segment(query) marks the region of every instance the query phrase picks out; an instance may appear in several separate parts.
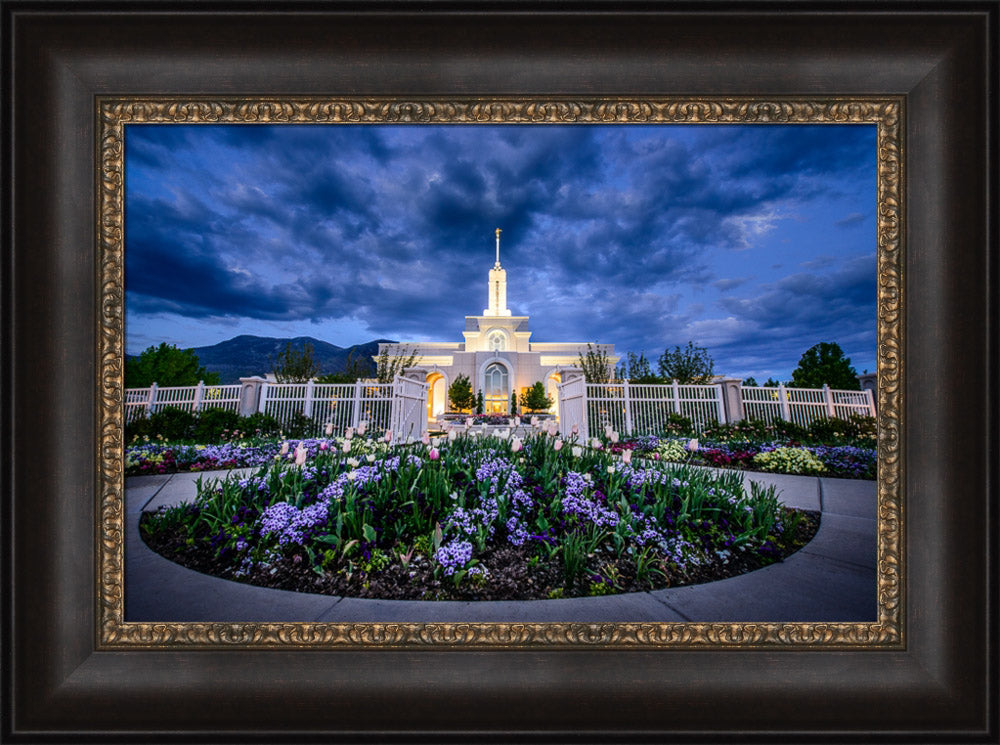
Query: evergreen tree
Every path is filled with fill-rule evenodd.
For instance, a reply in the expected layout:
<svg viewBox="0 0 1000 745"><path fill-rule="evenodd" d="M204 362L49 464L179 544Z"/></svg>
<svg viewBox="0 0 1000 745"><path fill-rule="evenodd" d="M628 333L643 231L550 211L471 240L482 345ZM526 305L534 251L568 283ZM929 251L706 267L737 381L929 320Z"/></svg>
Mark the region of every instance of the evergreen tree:
<svg viewBox="0 0 1000 745"><path fill-rule="evenodd" d="M449 387L448 394L452 407L457 411L465 411L470 409L473 404L473 396L469 377L463 374L457 377Z"/></svg>
<svg viewBox="0 0 1000 745"><path fill-rule="evenodd" d="M821 342L807 350L801 357L797 369L793 371L791 385L800 388L821 388L824 384L833 389L846 390L860 390L860 383L857 378L857 373L850 363L850 359L846 357L838 344L830 342Z"/></svg>
<svg viewBox="0 0 1000 745"><path fill-rule="evenodd" d="M516 394L512 391L510 398L510 403L509 412L512 417L517 415L517 401Z"/></svg>
<svg viewBox="0 0 1000 745"><path fill-rule="evenodd" d="M219 373L210 372L200 365L197 355L190 349L182 350L162 342L158 347L150 346L137 357L126 360L124 372L125 387L140 388L150 387L154 382L159 386L193 386L202 381L207 385L218 385L220 381Z"/></svg>
<svg viewBox="0 0 1000 745"><path fill-rule="evenodd" d="M480 389L477 394L476 399L476 414L481 415L484 413L485 401L484 395L482 390Z"/></svg>
<svg viewBox="0 0 1000 745"><path fill-rule="evenodd" d="M543 411L551 408L553 401L551 397L547 396L544 385L541 381L537 381L529 388L522 393L521 400L521 404L524 410L529 411Z"/></svg>
<svg viewBox="0 0 1000 745"><path fill-rule="evenodd" d="M685 348L677 346L672 350L665 350L658 361L659 375L666 381L676 380L679 384L705 384L710 383L713 377L714 362L706 349L694 346L690 340Z"/></svg>

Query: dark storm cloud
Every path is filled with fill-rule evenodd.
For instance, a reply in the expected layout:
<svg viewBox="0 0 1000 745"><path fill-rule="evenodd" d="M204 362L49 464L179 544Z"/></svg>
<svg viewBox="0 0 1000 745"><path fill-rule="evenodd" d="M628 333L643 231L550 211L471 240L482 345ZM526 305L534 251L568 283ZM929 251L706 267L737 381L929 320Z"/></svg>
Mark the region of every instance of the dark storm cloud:
<svg viewBox="0 0 1000 745"><path fill-rule="evenodd" d="M147 314L170 313L193 319L237 318L290 321L358 320L376 335L458 338L462 315L479 313L486 303L486 271L493 262L493 229L502 227L502 259L511 281L509 303L515 313L531 311L537 341L587 341L593 327L623 350L686 342L693 328L725 346L736 330L764 330L776 337L798 339L830 324L826 315L871 313L874 301L874 264L797 274L753 289L751 276L729 276L708 261L706 252L747 249L787 203L827 193L835 197L860 172L856 161L871 165L875 138L846 127L689 127L681 134L654 128L590 127L130 126L126 139L126 282L131 310ZM726 292L718 306L732 317L697 328L699 310L680 298L693 286ZM850 228L861 212L826 221Z"/></svg>

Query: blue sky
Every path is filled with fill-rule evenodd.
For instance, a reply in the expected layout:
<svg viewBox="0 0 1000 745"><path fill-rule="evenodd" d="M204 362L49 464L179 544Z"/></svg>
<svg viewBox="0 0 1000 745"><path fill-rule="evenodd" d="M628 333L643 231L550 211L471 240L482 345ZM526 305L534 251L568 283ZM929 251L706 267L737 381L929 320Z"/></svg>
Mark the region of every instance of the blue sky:
<svg viewBox="0 0 1000 745"><path fill-rule="evenodd" d="M127 125L125 158L125 225L126 349L131 354L162 341L184 347L211 345L240 334L315 337L342 347L381 338L461 342L464 316L479 314L486 305L487 273L494 261L494 228L502 228L501 259L508 276L508 305L514 313L530 315L534 342L593 341L656 358L667 348L692 342L709 350L719 375L789 378L804 350L821 341L838 342L859 372L876 365L876 134L874 125L337 125Z"/></svg>

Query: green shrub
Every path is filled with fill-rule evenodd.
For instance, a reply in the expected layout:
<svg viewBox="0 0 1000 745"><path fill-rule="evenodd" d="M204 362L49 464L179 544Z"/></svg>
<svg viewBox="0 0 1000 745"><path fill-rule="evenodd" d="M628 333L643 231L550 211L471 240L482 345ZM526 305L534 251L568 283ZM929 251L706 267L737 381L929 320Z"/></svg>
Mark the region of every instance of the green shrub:
<svg viewBox="0 0 1000 745"><path fill-rule="evenodd" d="M815 420L810 424L809 433L812 439L819 443L831 445L844 444L861 444L871 446L876 440L876 421L873 417L851 413L846 419L834 418L824 418Z"/></svg>
<svg viewBox="0 0 1000 745"><path fill-rule="evenodd" d="M250 436L272 437L278 435L282 429L280 423L274 416L258 412L242 419L239 426L240 430Z"/></svg>
<svg viewBox="0 0 1000 745"><path fill-rule="evenodd" d="M224 433L229 435L240 428L241 418L237 412L219 408L209 408L199 412L194 425L194 439L203 444L217 443L222 440Z"/></svg>
<svg viewBox="0 0 1000 745"><path fill-rule="evenodd" d="M126 428L126 439L130 440L135 437L155 439L158 435L167 441L174 441L190 439L194 432L195 418L190 412L174 407L166 407L145 418L139 419L129 424Z"/></svg>
<svg viewBox="0 0 1000 745"><path fill-rule="evenodd" d="M285 437L290 438L304 438L312 436L316 430L318 425L314 420L301 413L295 413L282 429Z"/></svg>
<svg viewBox="0 0 1000 745"><path fill-rule="evenodd" d="M660 432L661 436L681 435L688 436L695 434L695 430L691 419L680 414L676 413L670 413Z"/></svg>
<svg viewBox="0 0 1000 745"><path fill-rule="evenodd" d="M765 471L792 474L814 475L825 472L825 466L815 455L808 451L799 448L781 447L773 451L756 454L753 459L754 464Z"/></svg>
<svg viewBox="0 0 1000 745"><path fill-rule="evenodd" d="M685 449L684 442L677 440L662 440L656 447L656 452L658 452L663 460L678 462L686 461L688 453Z"/></svg>

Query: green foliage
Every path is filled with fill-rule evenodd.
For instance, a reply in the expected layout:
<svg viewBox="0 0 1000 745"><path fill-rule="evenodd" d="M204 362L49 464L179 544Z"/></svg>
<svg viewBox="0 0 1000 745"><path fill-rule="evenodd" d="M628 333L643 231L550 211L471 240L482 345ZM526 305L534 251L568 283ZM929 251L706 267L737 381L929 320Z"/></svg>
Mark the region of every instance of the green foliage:
<svg viewBox="0 0 1000 745"><path fill-rule="evenodd" d="M522 393L521 402L523 409L527 411L542 411L547 410L552 407L553 402L552 398L546 395L544 384L540 381L536 381L532 386Z"/></svg>
<svg viewBox="0 0 1000 745"><path fill-rule="evenodd" d="M713 378L714 362L706 349L694 346L690 340L685 348L677 346L672 350L665 350L658 360L659 375L666 381L676 380L679 384L709 384Z"/></svg>
<svg viewBox="0 0 1000 745"><path fill-rule="evenodd" d="M778 440L785 440L804 441L808 439L808 429L791 422L779 419L772 420L750 419L745 419L729 424L710 423L702 429L702 436L707 440L729 443L753 443L760 444Z"/></svg>
<svg viewBox="0 0 1000 745"><path fill-rule="evenodd" d="M587 346L588 350L586 356L578 353L578 364L582 370L587 383L606 383L611 380L613 372L607 349L598 345L597 350L589 342Z"/></svg>
<svg viewBox="0 0 1000 745"><path fill-rule="evenodd" d="M230 438L234 431L239 430L242 419L237 412L219 408L209 408L199 413L195 419L193 437L201 444L214 443Z"/></svg>
<svg viewBox="0 0 1000 745"><path fill-rule="evenodd" d="M864 447L873 447L877 439L877 430L876 421L873 417L851 413L846 419L834 418L823 418L815 420L809 425L809 435L811 440L819 443L833 445L854 445Z"/></svg>
<svg viewBox="0 0 1000 745"><path fill-rule="evenodd" d="M754 456L753 461L755 465L765 471L784 473L812 475L822 474L826 469L824 465L819 459L809 451L798 448L780 447L773 451L760 453Z"/></svg>
<svg viewBox="0 0 1000 745"><path fill-rule="evenodd" d="M793 371L791 385L800 388L820 388L824 385L840 390L861 390L856 371L837 343L822 342L808 349L801 357L797 369Z"/></svg>
<svg viewBox="0 0 1000 745"><path fill-rule="evenodd" d="M476 397L475 404L475 413L478 415L482 415L484 410L485 404L485 400L484 395L482 390L479 390Z"/></svg>
<svg viewBox="0 0 1000 745"><path fill-rule="evenodd" d="M256 412L250 416L242 419L239 426L240 430L246 433L250 436L258 435L262 437L270 437L278 435L281 430L280 424L276 418L271 415L259 412Z"/></svg>
<svg viewBox="0 0 1000 745"><path fill-rule="evenodd" d="M759 387L758 383L754 377L748 377L743 380L742 383L743 386L754 387Z"/></svg>
<svg viewBox="0 0 1000 745"><path fill-rule="evenodd" d="M664 382L662 378L652 372L649 362L643 354L636 355L634 352L627 352L627 361L619 362L618 373L618 378L627 379L634 384L659 384Z"/></svg>
<svg viewBox="0 0 1000 745"><path fill-rule="evenodd" d="M276 380L280 383L304 383L318 375L319 370L313 358L313 346L307 342L297 349L293 347L291 342L287 342L283 351L279 353L276 359L272 358L271 362Z"/></svg>
<svg viewBox="0 0 1000 745"><path fill-rule="evenodd" d="M303 438L312 436L319 428L319 424L311 418L306 416L299 411L290 418L282 429L283 433L286 438Z"/></svg>
<svg viewBox="0 0 1000 745"><path fill-rule="evenodd" d="M510 401L509 412L512 417L517 415L517 399L516 395L513 391L510 397Z"/></svg>
<svg viewBox="0 0 1000 745"><path fill-rule="evenodd" d="M392 383L395 377L406 369L414 365L418 357L415 351L395 345L384 345L380 351L377 363L376 376L379 383Z"/></svg>
<svg viewBox="0 0 1000 745"><path fill-rule="evenodd" d="M781 383L775 379L771 377L769 377L762 387L777 387L781 385Z"/></svg>
<svg viewBox="0 0 1000 745"><path fill-rule="evenodd" d="M190 412L174 407L165 407L146 418L138 419L126 426L126 439L137 437L161 438L167 441L177 441L189 439L193 436L195 421L195 417Z"/></svg>
<svg viewBox="0 0 1000 745"><path fill-rule="evenodd" d="M159 387L172 386L193 386L202 381L207 385L219 384L220 376L216 373L210 372L200 365L197 355L190 349L182 350L162 342L158 347L150 346L137 357L126 360L124 374L126 388L144 388L156 383Z"/></svg>
<svg viewBox="0 0 1000 745"><path fill-rule="evenodd" d="M351 384L358 380L372 377L375 372L375 367L373 362L364 356L355 357L352 350L348 355L343 371L323 375L316 378L316 383L333 384Z"/></svg>
<svg viewBox="0 0 1000 745"><path fill-rule="evenodd" d="M472 408L473 402L473 395L470 381L467 375L461 374L453 381L448 390L448 396L454 410L459 411L466 411Z"/></svg>
<svg viewBox="0 0 1000 745"><path fill-rule="evenodd" d="M665 436L678 435L682 435L691 436L696 434L696 430L691 419L675 412L671 412L667 417L660 430L660 434Z"/></svg>

